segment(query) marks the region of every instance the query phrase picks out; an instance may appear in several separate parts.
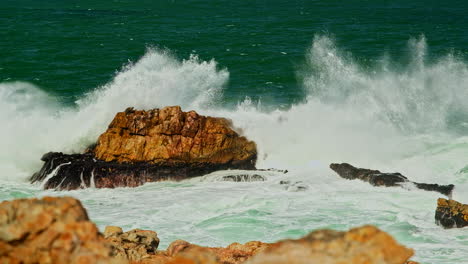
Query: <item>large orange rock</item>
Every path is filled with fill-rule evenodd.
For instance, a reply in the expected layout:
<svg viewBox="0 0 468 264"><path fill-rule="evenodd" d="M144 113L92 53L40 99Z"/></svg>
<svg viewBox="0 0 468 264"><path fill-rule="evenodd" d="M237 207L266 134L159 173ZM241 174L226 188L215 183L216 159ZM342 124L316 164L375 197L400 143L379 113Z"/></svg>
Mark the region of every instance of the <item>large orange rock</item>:
<svg viewBox="0 0 468 264"><path fill-rule="evenodd" d="M278 242L272 245L262 252L250 259L246 264L282 264L286 263L291 264L368 264L372 263L387 264L405 264L413 254L413 250L407 248L398 244L390 235L372 226L364 226L352 229L347 232L342 232L330 230L321 230L313 232L301 239L297 240L287 240Z"/></svg>
<svg viewBox="0 0 468 264"><path fill-rule="evenodd" d="M255 165L257 154L255 143L238 134L232 127L231 122L224 118L209 117L198 115L195 111L183 112L179 106L162 108L145 111L129 108L124 112L117 113L107 130L98 139L96 145L88 149L87 153L79 154L47 153L42 158L45 163L40 171L34 174L31 179L32 182L44 182L44 188L67 189L73 189L91 187L103 188L126 187L134 187L149 182L168 180L179 180L202 175L218 170L233 169L255 169Z"/></svg>
<svg viewBox="0 0 468 264"><path fill-rule="evenodd" d="M195 111L183 112L179 106L144 111L138 111L131 108L117 114L105 133L100 136L94 151L96 158L106 161L129 162L147 162L159 164L182 163L212 163L216 164L254 162L256 158L256 148L255 143L247 140L232 129L232 123L224 118L209 117L198 115Z"/></svg>
<svg viewBox="0 0 468 264"><path fill-rule="evenodd" d="M95 225L89 221L86 211L78 200L70 197L57 198L51 197L46 197L42 199L22 199L11 201L5 201L0 204L0 263L84 263L126 263L126 260L113 258L111 254L111 247L107 244Z"/></svg>

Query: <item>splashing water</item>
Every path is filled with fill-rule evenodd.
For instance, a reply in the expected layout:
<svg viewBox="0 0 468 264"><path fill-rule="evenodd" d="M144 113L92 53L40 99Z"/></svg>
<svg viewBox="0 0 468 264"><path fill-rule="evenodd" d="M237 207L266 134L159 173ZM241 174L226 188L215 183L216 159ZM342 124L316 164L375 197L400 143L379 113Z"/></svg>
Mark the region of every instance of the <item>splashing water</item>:
<svg viewBox="0 0 468 264"><path fill-rule="evenodd" d="M216 61L204 62L194 56L180 62L166 51L151 49L136 63L125 66L112 81L81 98L74 108L61 106L54 98L29 83L0 83L0 116L7 129L2 129L0 156L1 171L0 199L48 195L71 195L82 199L92 218L101 227L110 224L131 228L144 228L157 230L161 237L163 247L172 240L180 238L207 245L225 245L234 241L244 242L250 240L272 241L289 237L298 237L315 228L345 229L364 224L374 224L395 236L400 242L416 250L416 260L426 263L455 263L466 258L466 230L444 230L434 224L433 215L438 194L419 190L406 190L398 188L377 188L361 182L343 180L327 168L330 162L348 162L358 166L391 172L398 171L417 182L456 184L454 198L468 204L466 158L468 154L468 139L467 134L468 106L463 101L468 95L468 64L452 53L429 62L427 58L428 48L424 37L410 40L408 46L410 52L409 63L402 66L386 56L373 65L362 66L350 55L339 49L329 36L316 36L306 56L302 87L308 92L304 103L292 105L286 110L264 111L261 104L247 99L232 110L221 107L222 91L229 78L228 71L217 69ZM67 192L44 191L24 183L24 179L40 166L39 156L48 151L78 152L96 139L117 112L131 105L142 110L168 105L181 105L185 111L193 109L203 114L232 118L237 130L256 142L259 153L258 168L289 169L289 174L265 174L266 182L224 182L216 180L217 174L181 182L152 183L137 188L105 190L90 189ZM304 187L302 191L294 191L278 184L281 179Z"/></svg>
<svg viewBox="0 0 468 264"><path fill-rule="evenodd" d="M137 63L127 65L119 72L111 82L86 95L81 99L77 101L77 108L59 106L53 98L31 84L21 82L0 84L0 118L7 125L7 129L2 129L3 135L0 135L0 143L8 148L0 149L0 163L8 171L2 171L2 178L7 177L11 180L18 179L23 180L42 164L39 159L45 153L49 151L79 152L95 141L99 134L103 132L117 112L122 111L131 106L141 109L157 108L169 105L180 105L185 108L195 108L208 107L217 101L229 75L225 70L217 70L215 61L206 62L199 60L195 55L181 62L178 61L166 51L162 51L150 48L145 55Z"/></svg>

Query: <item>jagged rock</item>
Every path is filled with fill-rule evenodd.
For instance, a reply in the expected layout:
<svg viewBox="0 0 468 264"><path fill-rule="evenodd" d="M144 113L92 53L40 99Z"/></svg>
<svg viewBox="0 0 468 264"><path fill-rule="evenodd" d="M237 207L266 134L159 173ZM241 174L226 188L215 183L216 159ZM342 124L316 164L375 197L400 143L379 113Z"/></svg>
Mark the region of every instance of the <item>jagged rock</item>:
<svg viewBox="0 0 468 264"><path fill-rule="evenodd" d="M404 264L413 254L413 250L404 247L400 245L388 234L372 226L365 226L352 229L347 232L342 232L330 230L323 230L315 231L304 237L298 240L285 240L273 244L266 249L249 260L246 264L281 264L285 263L292 264L366 264L370 263L391 264Z"/></svg>
<svg viewBox="0 0 468 264"><path fill-rule="evenodd" d="M120 227L111 226L107 226L104 233L105 238L113 247L113 255L128 259L132 261L139 260L147 258L151 255L156 253L159 243L159 239L156 232L148 230L143 230L137 229L131 230L127 232L123 232Z"/></svg>
<svg viewBox="0 0 468 264"><path fill-rule="evenodd" d="M233 130L231 122L223 118L208 117L199 115L194 111L184 112L177 106L145 111L140 111L129 108L124 112L117 113L107 130L99 138L95 146L90 147L85 154L46 153L42 158L45 163L40 171L32 175L31 182L43 182L44 188L73 189L92 187L100 188L133 187L149 182L168 180L179 180L202 175L218 170L233 169L242 169L249 170L254 169L257 155L255 143L246 139Z"/></svg>
<svg viewBox="0 0 468 264"><path fill-rule="evenodd" d="M414 184L414 186L420 189L430 191L435 191L448 196L451 197L454 186L453 184L445 185L433 184L419 183L408 180L408 178L399 173L383 173L378 170L374 170L359 168L357 168L347 163L342 163L340 164L334 163L330 165L330 168L343 178L352 180L357 179L368 182L375 186L384 186L389 187L398 186L402 187L402 184L409 183Z"/></svg>
<svg viewBox="0 0 468 264"><path fill-rule="evenodd" d="M446 228L453 228L457 227L459 228L463 227L468 226L468 205L460 203L454 200L450 200L439 198L437 202L437 206L435 216L436 224L440 225Z"/></svg>
<svg viewBox="0 0 468 264"><path fill-rule="evenodd" d="M111 247L105 243L104 239L94 224L89 221L86 211L78 200L70 197L57 198L53 197L45 197L41 199L22 199L11 201L5 201L0 204L0 263L121 263L126 263L126 260L111 258Z"/></svg>

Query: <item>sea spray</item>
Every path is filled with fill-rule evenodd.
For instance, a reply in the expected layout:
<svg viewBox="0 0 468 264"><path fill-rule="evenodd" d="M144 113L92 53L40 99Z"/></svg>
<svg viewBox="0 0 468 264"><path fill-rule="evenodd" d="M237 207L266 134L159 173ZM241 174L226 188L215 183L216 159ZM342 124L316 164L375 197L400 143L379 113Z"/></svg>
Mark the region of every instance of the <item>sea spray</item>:
<svg viewBox="0 0 468 264"><path fill-rule="evenodd" d="M229 76L227 70L219 70L215 61L201 61L196 56L192 56L186 60L178 61L167 51L149 48L144 56L137 62L126 65L114 78L111 82L87 94L76 102L76 107L66 107L59 104L57 98L43 92L40 88L28 83L0 83L0 118L6 126L2 131L0 137L0 145L7 146L0 150L0 163L3 169L0 178L6 178L23 181L41 166L40 157L48 151L62 151L67 153L80 152L95 141L116 114L130 106L140 109L158 108L170 105L181 105L184 109L203 109L217 103Z"/></svg>

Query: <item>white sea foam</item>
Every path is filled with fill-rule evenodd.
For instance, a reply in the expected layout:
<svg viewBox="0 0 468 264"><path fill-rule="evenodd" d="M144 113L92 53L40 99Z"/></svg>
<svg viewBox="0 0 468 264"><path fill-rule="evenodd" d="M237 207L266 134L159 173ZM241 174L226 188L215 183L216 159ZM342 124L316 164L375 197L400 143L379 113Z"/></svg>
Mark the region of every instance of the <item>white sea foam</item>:
<svg viewBox="0 0 468 264"><path fill-rule="evenodd" d="M60 106L53 97L43 92L40 88L28 83L0 83L0 119L6 126L1 130L0 139L0 163L2 167L1 178L17 179L22 181L41 165L40 158L43 154L49 151L78 152L83 150L88 145L94 142L98 135L103 132L116 113L122 111L131 106L141 109L157 108L169 105L181 105L184 109L195 108L200 109L212 106L220 95L229 75L227 71L218 69L215 61L200 61L195 55L186 60L178 61L166 51L151 49L136 63L131 63L123 68L111 82L87 94L81 99L77 101L77 107L71 108Z"/></svg>

